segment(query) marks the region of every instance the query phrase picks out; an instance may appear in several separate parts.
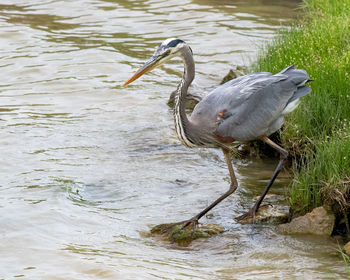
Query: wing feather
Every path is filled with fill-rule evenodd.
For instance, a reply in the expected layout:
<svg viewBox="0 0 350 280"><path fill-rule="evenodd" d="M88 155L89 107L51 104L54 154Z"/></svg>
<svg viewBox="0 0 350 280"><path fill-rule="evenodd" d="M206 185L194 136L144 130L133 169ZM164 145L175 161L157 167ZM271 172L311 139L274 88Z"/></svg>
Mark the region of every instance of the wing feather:
<svg viewBox="0 0 350 280"><path fill-rule="evenodd" d="M283 123L283 112L288 103L295 100L311 91L307 86L302 86L308 78L307 73L303 70L298 70L290 66L275 75L267 72L256 73L237 78L226 83L215 89L196 106L191 116L191 121L199 123L211 130L215 129L217 134L223 137L229 136L238 141L248 141L264 135L268 135L280 128ZM223 116L218 120L219 113Z"/></svg>

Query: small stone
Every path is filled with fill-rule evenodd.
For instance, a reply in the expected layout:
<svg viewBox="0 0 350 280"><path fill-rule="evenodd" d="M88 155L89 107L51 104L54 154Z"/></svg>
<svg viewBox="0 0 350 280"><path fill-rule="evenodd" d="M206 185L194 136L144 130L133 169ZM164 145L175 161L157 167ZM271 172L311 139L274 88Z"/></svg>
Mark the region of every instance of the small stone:
<svg viewBox="0 0 350 280"><path fill-rule="evenodd" d="M347 242L343 248L343 250L349 257L350 255L350 242Z"/></svg>
<svg viewBox="0 0 350 280"><path fill-rule="evenodd" d="M214 214L213 213L209 213L204 216L208 219L210 219L214 218Z"/></svg>
<svg viewBox="0 0 350 280"><path fill-rule="evenodd" d="M194 232L192 226L185 227L185 228L181 230L182 224L171 223L169 224L161 224L154 227L150 231L152 236L160 237L161 240L167 241L174 242L181 246L187 246L194 240L200 238L208 238L212 236L216 235L225 231L223 227L219 225L213 224L199 224Z"/></svg>
<svg viewBox="0 0 350 280"><path fill-rule="evenodd" d="M283 200L285 199L285 197L280 195L269 193L267 194L266 194L264 198L264 202L268 201L268 203L270 203ZM260 197L261 196L256 196L255 198L254 196L254 201L257 201Z"/></svg>
<svg viewBox="0 0 350 280"><path fill-rule="evenodd" d="M223 84L233 79L235 79L239 77L244 75L244 70L238 66L237 65L236 69L230 69L228 73L222 80L220 84Z"/></svg>
<svg viewBox="0 0 350 280"><path fill-rule="evenodd" d="M186 101L185 103L186 109L193 110L197 103L201 101L205 95L204 94L202 95L198 93L188 93L186 97ZM170 96L167 103L169 107L173 108L174 107L174 103L176 91L173 91Z"/></svg>
<svg viewBox="0 0 350 280"><path fill-rule="evenodd" d="M333 213L328 213L324 207L319 207L312 210L313 211L305 215L294 219L289 223L279 225L277 229L280 233L289 234L308 234L323 235L330 236L333 230L335 222L335 217Z"/></svg>
<svg viewBox="0 0 350 280"><path fill-rule="evenodd" d="M247 66L241 65L237 65L236 68L237 70L241 70L242 72L246 72L247 70Z"/></svg>
<svg viewBox="0 0 350 280"><path fill-rule="evenodd" d="M270 205L266 204L268 205L261 205L256 213L254 221L254 223L259 224L278 224L285 223L288 219L289 214L286 212L279 209L275 206ZM247 217L239 221L239 223L244 224L248 224L253 222L251 217L247 215Z"/></svg>

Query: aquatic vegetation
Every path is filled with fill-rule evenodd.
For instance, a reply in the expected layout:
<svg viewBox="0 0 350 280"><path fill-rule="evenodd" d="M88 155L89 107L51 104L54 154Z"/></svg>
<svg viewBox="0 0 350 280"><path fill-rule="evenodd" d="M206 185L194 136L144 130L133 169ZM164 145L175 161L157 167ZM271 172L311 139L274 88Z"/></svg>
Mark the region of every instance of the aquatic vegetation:
<svg viewBox="0 0 350 280"><path fill-rule="evenodd" d="M152 228L150 232L152 236L157 236L161 238L159 239L170 241L175 243L181 246L187 246L194 240L201 238L208 238L212 236L216 235L225 231L223 227L219 225L213 224L201 224L193 231L192 226L183 228L183 225L178 223L171 223L169 224L161 224L156 226Z"/></svg>
<svg viewBox="0 0 350 280"><path fill-rule="evenodd" d="M349 256L339 248L339 250L338 251L342 258L344 262L346 269L348 277L350 278L350 256Z"/></svg>

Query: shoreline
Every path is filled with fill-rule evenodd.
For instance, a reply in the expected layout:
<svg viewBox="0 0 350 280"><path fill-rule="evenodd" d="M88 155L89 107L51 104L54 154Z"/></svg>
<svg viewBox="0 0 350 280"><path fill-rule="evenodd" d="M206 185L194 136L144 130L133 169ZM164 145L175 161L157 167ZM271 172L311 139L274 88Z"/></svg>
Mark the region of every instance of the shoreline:
<svg viewBox="0 0 350 280"><path fill-rule="evenodd" d="M293 64L297 67L304 69L310 74L312 93L304 98L296 111L287 116L281 135L281 143L289 152L293 159L292 171L294 174L289 195L291 208L293 217L301 216L315 208L324 205L330 209L336 216L336 223L334 234L349 235L350 189L350 72L350 1L344 0L337 1L323 0L304 0L302 4L303 18L298 20L290 29L282 30L273 41L267 44L261 51L250 70L254 72L262 71L277 72L287 65Z"/></svg>

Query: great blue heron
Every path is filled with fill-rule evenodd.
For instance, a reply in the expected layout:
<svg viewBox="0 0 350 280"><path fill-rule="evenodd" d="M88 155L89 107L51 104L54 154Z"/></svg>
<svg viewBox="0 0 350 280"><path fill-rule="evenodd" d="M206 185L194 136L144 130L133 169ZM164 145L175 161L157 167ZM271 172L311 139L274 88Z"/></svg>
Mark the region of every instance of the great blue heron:
<svg viewBox="0 0 350 280"><path fill-rule="evenodd" d="M299 103L299 98L311 92L311 88L305 85L308 80L307 71L295 69L293 65L286 68L277 74L262 72L246 75L230 81L218 87L212 91L197 104L189 119L185 111L185 101L188 88L195 77L195 67L192 50L183 40L172 38L164 41L157 48L154 54L123 86L127 85L149 71L175 56L180 56L184 62L184 71L181 81L176 90L174 109L173 111L177 135L182 144L190 148L199 147L221 148L223 152L229 171L231 182L229 190L207 207L189 220L183 221L183 228L192 224L195 229L199 219L224 199L234 192L238 185L232 165L229 151L233 144L239 142L245 142L257 139L262 140L280 153L280 159L268 184L260 197L247 214L241 215L238 220L250 215L254 222L255 215L265 196L281 170L284 162L288 155L287 151L268 138L269 135L280 129L284 121L284 115L294 110Z"/></svg>

